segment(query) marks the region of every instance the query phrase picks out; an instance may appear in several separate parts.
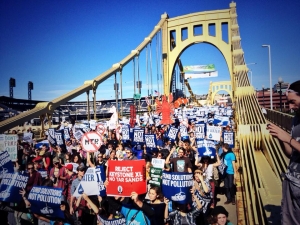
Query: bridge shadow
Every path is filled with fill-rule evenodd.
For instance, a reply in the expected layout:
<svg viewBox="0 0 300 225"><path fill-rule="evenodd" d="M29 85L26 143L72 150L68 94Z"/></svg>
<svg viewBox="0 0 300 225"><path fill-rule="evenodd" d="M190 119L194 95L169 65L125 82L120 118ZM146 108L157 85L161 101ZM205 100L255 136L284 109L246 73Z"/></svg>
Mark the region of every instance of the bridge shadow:
<svg viewBox="0 0 300 225"><path fill-rule="evenodd" d="M281 208L280 206L272 205L269 204L264 207L265 211L266 211L271 215L266 215L268 224L276 225L280 225L281 223Z"/></svg>

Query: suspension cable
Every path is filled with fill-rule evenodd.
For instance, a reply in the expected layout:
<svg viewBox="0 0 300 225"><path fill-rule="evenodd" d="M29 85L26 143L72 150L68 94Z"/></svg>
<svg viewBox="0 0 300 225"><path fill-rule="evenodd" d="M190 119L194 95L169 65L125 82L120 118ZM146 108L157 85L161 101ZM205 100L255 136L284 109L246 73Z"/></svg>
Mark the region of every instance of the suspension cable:
<svg viewBox="0 0 300 225"><path fill-rule="evenodd" d="M157 75L157 90L159 93L159 68L158 57L159 57L158 54L159 56L158 50L158 46L159 48L158 43L158 34L156 34L156 61Z"/></svg>
<svg viewBox="0 0 300 225"><path fill-rule="evenodd" d="M149 86L148 71L148 44L146 47L146 79L147 85L148 97L149 95Z"/></svg>
<svg viewBox="0 0 300 225"><path fill-rule="evenodd" d="M152 44L151 46L152 42L150 42L150 86L151 84L150 88L151 92L151 97L153 95L153 91L152 80Z"/></svg>

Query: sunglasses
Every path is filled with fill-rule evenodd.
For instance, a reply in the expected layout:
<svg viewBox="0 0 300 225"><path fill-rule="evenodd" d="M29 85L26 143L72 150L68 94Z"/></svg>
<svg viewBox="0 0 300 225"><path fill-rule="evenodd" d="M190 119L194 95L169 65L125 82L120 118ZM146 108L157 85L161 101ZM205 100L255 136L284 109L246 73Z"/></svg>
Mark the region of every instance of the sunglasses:
<svg viewBox="0 0 300 225"><path fill-rule="evenodd" d="M126 152L126 154L130 154L130 152Z"/></svg>
<svg viewBox="0 0 300 225"><path fill-rule="evenodd" d="M104 156L98 156L98 158L102 158Z"/></svg>
<svg viewBox="0 0 300 225"><path fill-rule="evenodd" d="M27 170L32 170L34 168L32 167L28 167Z"/></svg>
<svg viewBox="0 0 300 225"><path fill-rule="evenodd" d="M202 175L204 173L199 172L195 172L195 174L199 174Z"/></svg>

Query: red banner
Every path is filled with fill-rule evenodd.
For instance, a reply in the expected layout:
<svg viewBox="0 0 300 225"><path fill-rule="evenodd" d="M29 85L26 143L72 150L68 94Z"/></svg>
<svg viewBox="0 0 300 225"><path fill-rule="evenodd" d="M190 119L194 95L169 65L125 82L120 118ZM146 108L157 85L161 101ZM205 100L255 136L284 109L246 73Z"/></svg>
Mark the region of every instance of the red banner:
<svg viewBox="0 0 300 225"><path fill-rule="evenodd" d="M135 127L136 119L136 109L135 105L130 105L130 126L131 128Z"/></svg>
<svg viewBox="0 0 300 225"><path fill-rule="evenodd" d="M108 196L112 196L129 197L133 191L139 194L143 194L147 192L146 173L145 164L145 160L129 160L117 161L109 160L108 175L108 179L109 183L107 187L106 192Z"/></svg>

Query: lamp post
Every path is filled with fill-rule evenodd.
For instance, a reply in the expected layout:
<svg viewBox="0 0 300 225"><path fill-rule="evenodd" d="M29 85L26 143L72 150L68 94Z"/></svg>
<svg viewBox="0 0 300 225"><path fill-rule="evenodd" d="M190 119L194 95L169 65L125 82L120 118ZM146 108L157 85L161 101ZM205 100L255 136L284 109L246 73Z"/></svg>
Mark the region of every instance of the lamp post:
<svg viewBox="0 0 300 225"><path fill-rule="evenodd" d="M262 89L263 99L263 107L265 107L264 94L264 85L262 85Z"/></svg>
<svg viewBox="0 0 300 225"><path fill-rule="evenodd" d="M278 79L279 89L281 90L279 91L280 97L280 112L282 112L282 83L284 82L282 78L280 76Z"/></svg>
<svg viewBox="0 0 300 225"><path fill-rule="evenodd" d="M250 83L252 86L252 71L250 68L249 73L251 73L250 78ZM246 64L247 66L251 65L255 65L258 63L250 63Z"/></svg>
<svg viewBox="0 0 300 225"><path fill-rule="evenodd" d="M273 93L272 84L272 79L271 64L271 49L270 45L262 45L262 47L268 47L269 59L269 69L270 85L270 109L273 110L273 104L272 97Z"/></svg>

